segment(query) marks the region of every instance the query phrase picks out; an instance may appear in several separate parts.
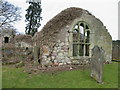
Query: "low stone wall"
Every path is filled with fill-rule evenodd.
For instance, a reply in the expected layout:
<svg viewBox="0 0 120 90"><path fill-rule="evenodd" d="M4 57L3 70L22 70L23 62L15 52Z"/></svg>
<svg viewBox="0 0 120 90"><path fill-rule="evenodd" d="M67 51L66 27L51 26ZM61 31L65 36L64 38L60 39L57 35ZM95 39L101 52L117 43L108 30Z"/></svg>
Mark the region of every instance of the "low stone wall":
<svg viewBox="0 0 120 90"><path fill-rule="evenodd" d="M24 61L29 59L30 61L32 58L32 48L27 48L29 49L23 48L17 48L14 44L8 43L9 44L4 44L4 46L2 48L2 64L13 64L17 63L21 61Z"/></svg>

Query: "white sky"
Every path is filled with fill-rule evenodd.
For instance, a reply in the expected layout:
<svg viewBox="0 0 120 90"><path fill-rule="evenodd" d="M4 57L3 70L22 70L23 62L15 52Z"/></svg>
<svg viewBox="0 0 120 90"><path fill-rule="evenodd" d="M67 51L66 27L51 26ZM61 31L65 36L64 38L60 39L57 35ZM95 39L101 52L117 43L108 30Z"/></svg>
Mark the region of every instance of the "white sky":
<svg viewBox="0 0 120 90"><path fill-rule="evenodd" d="M39 32L43 26L52 18L63 10L70 7L77 7L82 8L87 10L94 15L95 15L95 17L100 19L104 24L110 33L112 37L113 40L117 40L118 38L118 0L58 0L60 1L56 0L41 0L42 10L42 16L43 20L41 22L41 27L39 28ZM17 32L18 31L22 33L26 32L25 31L25 17L26 11L25 11L28 7L29 4L25 2L27 1L25 0L6 0L9 2L15 5L16 6L17 6L22 8L21 13L22 11L22 16L23 16L21 21L14 23L15 28L17 28Z"/></svg>

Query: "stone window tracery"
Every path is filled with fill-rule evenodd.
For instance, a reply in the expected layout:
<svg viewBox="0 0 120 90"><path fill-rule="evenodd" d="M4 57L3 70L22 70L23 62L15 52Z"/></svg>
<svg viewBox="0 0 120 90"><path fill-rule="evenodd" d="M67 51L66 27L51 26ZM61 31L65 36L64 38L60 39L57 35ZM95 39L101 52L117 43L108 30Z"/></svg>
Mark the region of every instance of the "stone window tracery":
<svg viewBox="0 0 120 90"><path fill-rule="evenodd" d="M89 56L89 52L90 40L90 30L88 24L84 22L79 22L74 26L73 31L73 55L74 57L81 56Z"/></svg>

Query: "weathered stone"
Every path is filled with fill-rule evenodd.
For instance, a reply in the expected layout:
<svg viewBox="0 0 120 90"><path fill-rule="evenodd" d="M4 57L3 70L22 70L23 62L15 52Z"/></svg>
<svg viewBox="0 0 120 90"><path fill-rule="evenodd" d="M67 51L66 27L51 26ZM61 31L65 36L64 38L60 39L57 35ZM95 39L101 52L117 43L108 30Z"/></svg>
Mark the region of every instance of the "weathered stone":
<svg viewBox="0 0 120 90"><path fill-rule="evenodd" d="M50 61L50 57L48 57L47 60Z"/></svg>
<svg viewBox="0 0 120 90"><path fill-rule="evenodd" d="M68 57L66 56L68 56L68 52L64 52L64 56Z"/></svg>
<svg viewBox="0 0 120 90"><path fill-rule="evenodd" d="M69 44L68 40L65 44L66 45L68 46Z"/></svg>
<svg viewBox="0 0 120 90"><path fill-rule="evenodd" d="M46 64L47 64L51 61L46 60Z"/></svg>
<svg viewBox="0 0 120 90"><path fill-rule="evenodd" d="M62 42L60 41L62 40L58 40L58 43Z"/></svg>
<svg viewBox="0 0 120 90"><path fill-rule="evenodd" d="M90 63L88 62L90 61L86 61L86 64Z"/></svg>
<svg viewBox="0 0 120 90"><path fill-rule="evenodd" d="M62 63L65 65L66 65L66 62Z"/></svg>
<svg viewBox="0 0 120 90"><path fill-rule="evenodd" d="M64 53L64 50L59 51L62 53Z"/></svg>
<svg viewBox="0 0 120 90"><path fill-rule="evenodd" d="M52 60L56 59L55 58L55 56L51 56Z"/></svg>
<svg viewBox="0 0 120 90"><path fill-rule="evenodd" d="M61 51L60 50L56 50L57 53Z"/></svg>
<svg viewBox="0 0 120 90"><path fill-rule="evenodd" d="M55 60L54 59L54 63L57 63L59 61Z"/></svg>
<svg viewBox="0 0 120 90"><path fill-rule="evenodd" d="M66 62L64 61L66 60L61 60L62 63Z"/></svg>
<svg viewBox="0 0 120 90"><path fill-rule="evenodd" d="M95 46L92 50L93 53L91 59L91 75L90 76L94 78L96 80L97 80L98 83L102 83L102 77L103 71L104 57L104 50L101 48L97 46Z"/></svg>
<svg viewBox="0 0 120 90"><path fill-rule="evenodd" d="M60 45L61 47L64 46L64 42L61 42Z"/></svg>
<svg viewBox="0 0 120 90"><path fill-rule="evenodd" d="M68 42L68 38L66 36L65 41L66 42ZM66 43L65 42L65 44L66 44Z"/></svg>
<svg viewBox="0 0 120 90"><path fill-rule="evenodd" d="M58 66L59 64L60 63L54 62L54 66Z"/></svg>
<svg viewBox="0 0 120 90"><path fill-rule="evenodd" d="M50 61L46 60L43 60L42 63L42 65L48 66Z"/></svg>
<svg viewBox="0 0 120 90"><path fill-rule="evenodd" d="M65 57L65 61L66 63L70 61L71 60L67 57Z"/></svg>
<svg viewBox="0 0 120 90"><path fill-rule="evenodd" d="M38 61L39 51L39 50L38 46L34 46L34 60Z"/></svg>
<svg viewBox="0 0 120 90"><path fill-rule="evenodd" d="M24 66L24 62L22 61L21 61L15 65L17 68L23 67Z"/></svg>
<svg viewBox="0 0 120 90"><path fill-rule="evenodd" d="M60 66L64 65L62 64L64 63L59 63Z"/></svg>
<svg viewBox="0 0 120 90"><path fill-rule="evenodd" d="M53 56L57 56L57 52L55 51L52 52L54 53L50 54Z"/></svg>
<svg viewBox="0 0 120 90"><path fill-rule="evenodd" d="M54 64L50 61L48 64L48 66L52 66Z"/></svg>
<svg viewBox="0 0 120 90"><path fill-rule="evenodd" d="M68 50L68 48L65 44L62 48L62 51L63 49L66 53Z"/></svg>
<svg viewBox="0 0 120 90"><path fill-rule="evenodd" d="M57 47L54 47L55 52L57 49Z"/></svg>
<svg viewBox="0 0 120 90"><path fill-rule="evenodd" d="M47 59L47 56L43 55L42 58L43 59Z"/></svg>
<svg viewBox="0 0 120 90"><path fill-rule="evenodd" d="M69 65L71 64L71 61L69 61L67 62L65 63Z"/></svg>
<svg viewBox="0 0 120 90"><path fill-rule="evenodd" d="M60 59L64 59L64 56L59 56L58 58Z"/></svg>
<svg viewBox="0 0 120 90"><path fill-rule="evenodd" d="M56 43L56 47L60 46L58 45L60 44Z"/></svg>
<svg viewBox="0 0 120 90"><path fill-rule="evenodd" d="M43 55L49 55L49 47L44 45L43 48Z"/></svg>
<svg viewBox="0 0 120 90"><path fill-rule="evenodd" d="M58 47L59 52L61 49L61 47Z"/></svg>
<svg viewBox="0 0 120 90"><path fill-rule="evenodd" d="M77 60L73 60L72 63L74 65L79 65L79 61Z"/></svg>
<svg viewBox="0 0 120 90"><path fill-rule="evenodd" d="M59 58L60 57L63 57L63 53L58 53Z"/></svg>

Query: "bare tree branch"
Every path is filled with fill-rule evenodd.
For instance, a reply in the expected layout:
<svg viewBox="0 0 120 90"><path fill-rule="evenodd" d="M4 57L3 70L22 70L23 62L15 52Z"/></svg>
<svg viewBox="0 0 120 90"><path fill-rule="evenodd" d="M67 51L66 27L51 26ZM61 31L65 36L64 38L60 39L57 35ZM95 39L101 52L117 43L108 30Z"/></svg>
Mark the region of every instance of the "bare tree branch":
<svg viewBox="0 0 120 90"><path fill-rule="evenodd" d="M21 19L20 10L20 8L16 7L15 6L11 4L6 1L2 0L0 0L0 28L2 28L6 26L4 25L8 26L7 25L12 23Z"/></svg>

